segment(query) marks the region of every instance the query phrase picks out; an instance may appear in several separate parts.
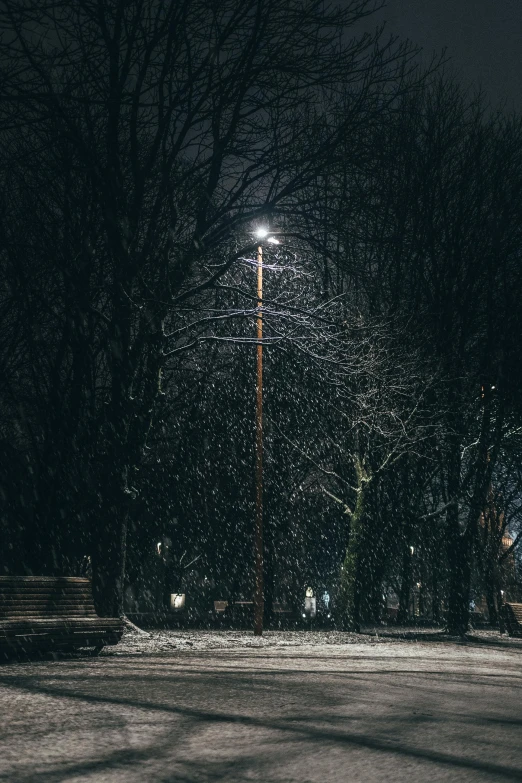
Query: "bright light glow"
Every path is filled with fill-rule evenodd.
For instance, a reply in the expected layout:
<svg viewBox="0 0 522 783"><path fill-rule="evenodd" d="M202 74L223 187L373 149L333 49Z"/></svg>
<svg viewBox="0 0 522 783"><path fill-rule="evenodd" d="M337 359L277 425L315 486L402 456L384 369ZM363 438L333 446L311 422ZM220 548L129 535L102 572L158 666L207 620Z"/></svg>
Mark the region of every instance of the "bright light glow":
<svg viewBox="0 0 522 783"><path fill-rule="evenodd" d="M302 614L303 618L306 618L306 614L304 613Z"/></svg>
<svg viewBox="0 0 522 783"><path fill-rule="evenodd" d="M269 233L268 229L264 227L259 227L261 228L256 229L255 236L259 239L263 239L267 237Z"/></svg>
<svg viewBox="0 0 522 783"><path fill-rule="evenodd" d="M281 244L280 243L278 239L272 236L269 236L267 240L268 242L277 245Z"/></svg>
<svg viewBox="0 0 522 783"><path fill-rule="evenodd" d="M185 594L171 594L171 598L170 603L171 610L175 610L174 611L183 609L185 605Z"/></svg>

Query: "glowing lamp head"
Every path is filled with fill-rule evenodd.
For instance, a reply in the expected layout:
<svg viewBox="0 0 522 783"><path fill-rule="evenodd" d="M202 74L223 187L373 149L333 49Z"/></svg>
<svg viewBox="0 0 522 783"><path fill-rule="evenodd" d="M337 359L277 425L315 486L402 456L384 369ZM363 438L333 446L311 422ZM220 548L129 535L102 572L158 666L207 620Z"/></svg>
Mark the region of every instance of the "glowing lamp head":
<svg viewBox="0 0 522 783"><path fill-rule="evenodd" d="M261 239L263 239L267 237L269 233L268 229L264 227L260 227L256 230L255 234L256 238Z"/></svg>

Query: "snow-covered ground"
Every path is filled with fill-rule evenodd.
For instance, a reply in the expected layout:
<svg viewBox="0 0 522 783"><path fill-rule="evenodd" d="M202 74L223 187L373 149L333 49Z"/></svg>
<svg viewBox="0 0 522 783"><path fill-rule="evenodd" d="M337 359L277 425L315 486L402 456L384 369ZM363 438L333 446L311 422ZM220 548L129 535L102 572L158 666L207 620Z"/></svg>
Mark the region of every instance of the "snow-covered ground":
<svg viewBox="0 0 522 783"><path fill-rule="evenodd" d="M127 630L120 646L106 648L99 657L77 656L0 665L0 780L9 783L346 783L490 783L522 780L522 640L509 639L491 631L476 632L465 640L446 639L433 629L379 630L362 634L343 634L335 632L268 632L258 639L246 631L153 631L147 634Z"/></svg>
<svg viewBox="0 0 522 783"><path fill-rule="evenodd" d="M302 647L313 648L352 645L385 645L393 656L396 645L424 644L446 644L473 647L487 645L499 646L514 650L522 648L522 639L511 638L491 630L474 630L463 640L457 637L447 637L437 628L379 628L367 628L364 633L359 634L334 631L265 631L261 637L255 637L251 631L222 630L218 631L194 630L154 630L143 632L126 629L119 646L106 648L101 655L142 655L182 650L206 651L224 649L257 648L267 650Z"/></svg>

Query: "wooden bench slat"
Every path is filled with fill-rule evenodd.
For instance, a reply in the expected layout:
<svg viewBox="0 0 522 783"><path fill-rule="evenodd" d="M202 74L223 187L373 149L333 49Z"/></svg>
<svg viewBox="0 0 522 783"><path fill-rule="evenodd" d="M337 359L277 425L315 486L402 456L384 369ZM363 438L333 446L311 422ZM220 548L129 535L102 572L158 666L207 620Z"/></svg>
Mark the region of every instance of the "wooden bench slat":
<svg viewBox="0 0 522 783"><path fill-rule="evenodd" d="M23 601L50 601L54 600L61 601L73 601L82 602L88 600L92 600L92 593L88 592L83 593L69 592L47 592L27 594L3 594L0 586L0 603L6 602Z"/></svg>
<svg viewBox="0 0 522 783"><path fill-rule="evenodd" d="M120 639L120 633L99 635L95 634L76 635L72 636L65 635L61 636L49 636L45 634L38 636L17 637L11 640L5 640L0 637L0 652L7 654L16 652L22 649L25 653L36 648L41 650L72 649L80 647L102 647L106 645L113 645L118 643Z"/></svg>
<svg viewBox="0 0 522 783"><path fill-rule="evenodd" d="M95 646L109 644L117 644L120 639L120 635L118 631L107 631L94 630L75 633L74 632L61 634L42 632L35 634L28 633L9 636L0 636L0 648L12 648L20 644L24 645L34 644L41 645L42 642L54 644L65 641L69 644L75 644L85 646Z"/></svg>
<svg viewBox="0 0 522 783"><path fill-rule="evenodd" d="M0 602L0 618L6 614L15 611L26 612L36 608L39 611L46 611L49 613L67 611L74 611L78 609L86 609L94 613L95 609L92 600L84 602L76 601L44 601L4 602Z"/></svg>
<svg viewBox="0 0 522 783"><path fill-rule="evenodd" d="M73 588L59 587L55 588L47 587L39 589L32 587L27 589L23 589L12 587L7 588L4 586L0 585L0 595L8 597L24 596L53 595L72 595L85 596L92 595L92 591L86 587L71 587Z"/></svg>
<svg viewBox="0 0 522 783"><path fill-rule="evenodd" d="M10 614L31 614L31 612L48 615L53 614L63 614L69 612L88 612L88 614L96 615L96 613L93 606L83 606L79 604L76 606L58 606L55 604L48 604L45 606L31 606L31 604L27 604L26 606L13 606L0 608L0 620Z"/></svg>
<svg viewBox="0 0 522 783"><path fill-rule="evenodd" d="M59 638L65 636L78 638L81 636L96 637L105 636L112 636L118 633L118 629L112 627L108 628L104 628L94 627L95 628L72 629L68 628L60 629L59 628L23 629L13 630L8 633L4 633L0 632L0 640L12 641L17 638L34 638L46 636L53 638Z"/></svg>
<svg viewBox="0 0 522 783"><path fill-rule="evenodd" d="M54 609L67 608L73 609L86 606L94 610L94 605L92 601L86 602L75 601L73 602L61 602L48 600L50 601L30 602L18 602L0 603L0 617L4 611L11 611L18 608L23 611L25 611L30 608L48 609L51 613Z"/></svg>
<svg viewBox="0 0 522 783"><path fill-rule="evenodd" d="M10 598L0 599L0 607L3 606L7 607L12 606L21 606L27 604L31 606L38 605L44 606L51 605L67 606L77 604L92 604L93 601L91 597L80 598L69 596L61 596L52 595L48 596L40 596L37 598L28 598L24 596L23 598Z"/></svg>
<svg viewBox="0 0 522 783"><path fill-rule="evenodd" d="M75 586L67 587L61 586L53 588L54 587L47 586L39 588L32 586L25 589L18 586L8 586L0 585L0 594L8 596L13 595L49 595L53 594L62 595L90 595L91 591L88 587L80 586Z"/></svg>
<svg viewBox="0 0 522 783"><path fill-rule="evenodd" d="M28 582L63 582L69 584L73 584L76 582L84 582L88 585L92 581L85 576L40 576L42 575L34 576L14 576L9 574L5 574L0 577L0 583L5 582L21 582L19 583Z"/></svg>
<svg viewBox="0 0 522 783"><path fill-rule="evenodd" d="M90 587L90 579L67 577L56 578L50 577L41 577L37 578L33 577L10 577L0 576L0 585L7 587L17 587L18 589L49 587L57 588L62 587L71 587L75 588L80 587Z"/></svg>
<svg viewBox="0 0 522 783"><path fill-rule="evenodd" d="M118 643L120 636L118 630L108 629L92 629L88 630L67 632L60 633L41 631L37 633L29 633L31 632L17 634L13 636L0 636L0 643L11 645L18 640L36 640L46 638L53 640L57 640L79 641L83 639L90 639L98 641L102 639L115 639L116 641L106 643Z"/></svg>
<svg viewBox="0 0 522 783"><path fill-rule="evenodd" d="M18 611L6 612L0 613L0 622L7 621L21 620L33 618L36 619L42 619L49 616L49 612L33 610L29 610L24 612ZM77 617L81 618L86 617L97 618L96 612L92 611L80 609L74 610L53 610L53 615L59 618L66 617Z"/></svg>
<svg viewBox="0 0 522 783"><path fill-rule="evenodd" d="M21 648L25 653L35 648L42 650L61 649L72 649L80 647L102 647L106 645L110 645L117 644L120 639L116 636L106 636L102 637L92 636L87 636L83 638L73 637L49 638L15 640L11 643L7 642L3 643L0 639L0 651L5 653L17 651Z"/></svg>
<svg viewBox="0 0 522 783"><path fill-rule="evenodd" d="M117 618L100 618L97 616L82 618L72 618L68 621L63 618L50 617L42 618L25 618L18 620L0 620L0 632L11 627L37 627L41 626L52 627L62 627L66 624L70 626L87 627L109 627L121 625L121 621Z"/></svg>
<svg viewBox="0 0 522 783"><path fill-rule="evenodd" d="M60 638L64 637L77 638L81 636L93 637L108 636L116 633L115 629L109 629L94 628L90 629L41 629L37 630L21 629L17 632L12 632L4 634L0 634L0 640L8 641L12 641L18 638L36 638L46 636L53 638Z"/></svg>
<svg viewBox="0 0 522 783"><path fill-rule="evenodd" d="M53 614L73 613L79 611L85 612L97 617L94 607L90 606L83 606L79 605L75 606L44 605L40 606L35 606L27 605L23 607L20 606L0 608L0 620L8 615L17 614L24 615L33 613L50 615Z"/></svg>
<svg viewBox="0 0 522 783"><path fill-rule="evenodd" d="M86 637L81 639L64 637L59 639L44 638L37 640L17 640L12 643L0 643L0 653L4 653L4 657L9 657L9 653L19 652L20 648L24 652L29 652L35 649L44 650L70 650L81 647L97 647L102 648L106 645L118 644L118 637Z"/></svg>
<svg viewBox="0 0 522 783"><path fill-rule="evenodd" d="M74 599L81 600L85 600L92 596L92 593L86 591L82 592L71 591L69 592L61 591L51 592L47 591L38 593L34 592L30 593L2 593L1 588L0 589L0 594L4 600L42 600L52 598Z"/></svg>
<svg viewBox="0 0 522 783"><path fill-rule="evenodd" d="M51 600L62 601L75 601L82 602L86 600L92 600L92 593L66 593L62 592L56 593L42 593L26 595L28 594L17 595L13 594L7 595L2 595L0 591L0 602L27 601L47 601Z"/></svg>
<svg viewBox="0 0 522 783"><path fill-rule="evenodd" d="M27 619L37 619L56 618L58 622L63 622L63 617L76 617L97 619L97 614L93 611L84 611L80 609L68 611L56 611L48 612L35 610L19 611L0 613L0 624L10 623L18 620L23 621Z"/></svg>

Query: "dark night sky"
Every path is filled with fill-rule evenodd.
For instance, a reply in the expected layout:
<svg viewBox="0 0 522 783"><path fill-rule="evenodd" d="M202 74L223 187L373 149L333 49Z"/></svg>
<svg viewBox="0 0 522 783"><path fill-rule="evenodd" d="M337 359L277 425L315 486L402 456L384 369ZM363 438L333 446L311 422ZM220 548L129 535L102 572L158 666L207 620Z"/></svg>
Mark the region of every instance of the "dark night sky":
<svg viewBox="0 0 522 783"><path fill-rule="evenodd" d="M488 99L494 107L504 104L506 109L522 111L522 0L388 0L386 8L379 12L377 18L388 22L388 31L410 39L422 47L424 56L428 58L433 50L439 51L446 46L451 67L463 83L481 84Z"/></svg>

